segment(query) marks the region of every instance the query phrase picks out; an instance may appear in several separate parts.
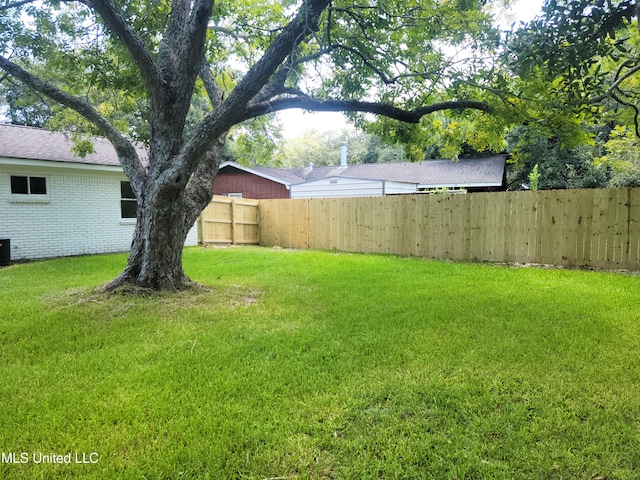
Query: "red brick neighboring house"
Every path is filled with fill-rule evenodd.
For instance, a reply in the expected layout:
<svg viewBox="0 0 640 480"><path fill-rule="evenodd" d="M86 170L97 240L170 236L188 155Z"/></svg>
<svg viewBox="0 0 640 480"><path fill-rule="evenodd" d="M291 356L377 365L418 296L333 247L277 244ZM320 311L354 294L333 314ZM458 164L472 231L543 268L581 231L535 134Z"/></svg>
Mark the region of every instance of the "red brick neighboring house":
<svg viewBox="0 0 640 480"><path fill-rule="evenodd" d="M296 177L288 178L289 174L283 170L257 166L249 168L233 162L225 162L221 165L214 182L214 195L233 196L256 199L267 199L290 198L290 187L292 183L296 183L302 180Z"/></svg>

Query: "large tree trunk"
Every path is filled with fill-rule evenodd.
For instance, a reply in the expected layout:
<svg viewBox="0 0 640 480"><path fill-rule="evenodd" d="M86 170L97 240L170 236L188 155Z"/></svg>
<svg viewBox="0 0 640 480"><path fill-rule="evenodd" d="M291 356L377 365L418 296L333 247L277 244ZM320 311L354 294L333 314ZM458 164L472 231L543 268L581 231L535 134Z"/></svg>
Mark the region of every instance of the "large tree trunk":
<svg viewBox="0 0 640 480"><path fill-rule="evenodd" d="M182 250L188 233L193 224L190 220L197 216L199 212L187 211L187 207L179 202L166 202L162 205L157 206L148 201L143 201L138 210L137 222L130 254L125 268L118 278L109 284L106 288L113 288L127 284L139 287L158 290L171 289L180 289L191 282L183 272L182 261Z"/></svg>
<svg viewBox="0 0 640 480"><path fill-rule="evenodd" d="M144 190L144 196L138 199L137 221L131 249L125 269L117 278L105 285L104 289L108 291L123 287L129 287L159 290L176 290L195 285L184 273L182 263L182 252L187 235L202 211L209 203L213 195L213 183L220 161L224 145L225 133L207 153L205 158L185 186L177 187L171 181L160 185L150 181Z"/></svg>

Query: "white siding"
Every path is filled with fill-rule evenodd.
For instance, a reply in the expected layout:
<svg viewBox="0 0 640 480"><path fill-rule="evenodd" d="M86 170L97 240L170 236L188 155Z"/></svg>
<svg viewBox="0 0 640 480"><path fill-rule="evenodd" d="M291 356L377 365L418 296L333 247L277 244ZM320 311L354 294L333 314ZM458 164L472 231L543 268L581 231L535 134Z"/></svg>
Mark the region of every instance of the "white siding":
<svg viewBox="0 0 640 480"><path fill-rule="evenodd" d="M84 172L78 169L39 169L38 168L13 166L0 166L0 239L11 239L11 259L25 259L129 251L136 220L120 218L120 180L126 180L123 174L115 172ZM43 176L47 178L48 198L42 203L15 201L10 192L10 178L11 174ZM186 245L197 245L197 234L195 226L189 233Z"/></svg>
<svg viewBox="0 0 640 480"><path fill-rule="evenodd" d="M385 183L385 195L394 194L411 194L417 192L417 183L412 183L395 181L387 180Z"/></svg>
<svg viewBox="0 0 640 480"><path fill-rule="evenodd" d="M361 179L349 177L331 177L314 181L293 185L291 187L291 198L316 198L339 197L374 196L379 196L391 194L408 194L417 192L417 183L412 183L386 180L366 179Z"/></svg>
<svg viewBox="0 0 640 480"><path fill-rule="evenodd" d="M315 198L338 197L373 196L381 196L383 193L383 180L367 180L351 178L337 178L333 177L304 183L291 186L291 198Z"/></svg>

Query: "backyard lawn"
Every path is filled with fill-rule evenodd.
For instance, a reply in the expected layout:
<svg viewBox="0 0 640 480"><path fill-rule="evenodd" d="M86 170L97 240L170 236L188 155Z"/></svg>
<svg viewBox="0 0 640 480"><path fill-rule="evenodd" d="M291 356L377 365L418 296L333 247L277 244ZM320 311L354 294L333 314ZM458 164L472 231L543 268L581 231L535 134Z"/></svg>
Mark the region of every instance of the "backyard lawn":
<svg viewBox="0 0 640 480"><path fill-rule="evenodd" d="M185 272L210 290L140 297L94 294L92 288L112 278L124 267L125 255L109 255L42 261L0 269L0 478L7 479L221 479L392 478L467 479L638 479L640 475L640 277L617 273L468 264L384 256L242 247L218 249L193 248L185 250Z"/></svg>

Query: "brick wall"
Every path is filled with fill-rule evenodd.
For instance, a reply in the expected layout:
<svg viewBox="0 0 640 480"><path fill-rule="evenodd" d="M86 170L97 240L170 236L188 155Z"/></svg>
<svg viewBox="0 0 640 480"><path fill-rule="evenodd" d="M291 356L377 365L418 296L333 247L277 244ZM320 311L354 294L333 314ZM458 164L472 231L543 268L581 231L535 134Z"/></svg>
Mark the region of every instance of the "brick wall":
<svg viewBox="0 0 640 480"><path fill-rule="evenodd" d="M290 198L289 190L284 185L256 175L231 167L226 167L218 173L214 182L214 195L226 195L230 193L242 193L243 198L260 199L267 199Z"/></svg>
<svg viewBox="0 0 640 480"><path fill-rule="evenodd" d="M19 171L0 171L0 239L11 239L11 259L28 259L125 251L129 251L136 220L120 218L120 181L126 178L115 174L92 174L47 172L17 167ZM10 193L10 178L11 174L43 176L47 178L48 198L41 199L29 198L29 202L17 200ZM189 233L186 245L197 245L197 234L195 226ZM37 204L32 200L40 200Z"/></svg>

